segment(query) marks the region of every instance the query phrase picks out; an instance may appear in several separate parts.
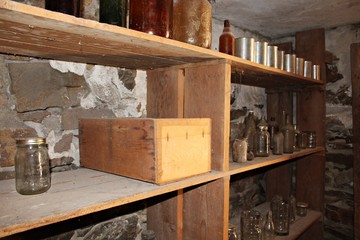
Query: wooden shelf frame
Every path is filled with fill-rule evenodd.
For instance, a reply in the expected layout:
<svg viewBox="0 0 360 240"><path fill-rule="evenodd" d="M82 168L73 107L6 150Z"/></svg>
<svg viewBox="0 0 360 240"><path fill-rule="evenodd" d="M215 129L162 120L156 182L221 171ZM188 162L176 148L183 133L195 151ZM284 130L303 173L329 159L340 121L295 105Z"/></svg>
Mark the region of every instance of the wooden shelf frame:
<svg viewBox="0 0 360 240"><path fill-rule="evenodd" d="M7 0L0 0L0 53L59 60L146 70L148 83L148 117L163 118L180 118L203 117L212 118L212 173L206 174L161 186L86 169L54 175L52 186L48 193L32 196L22 196L16 193L13 180L0 182L0 237L9 235L42 226L133 202L176 191L176 197L160 203L148 208L148 226L155 230L160 239L210 239L227 239L229 212L229 194L230 176L272 165L275 169L273 177L284 172L276 165L298 158L299 175L310 163L322 168L324 148L309 149L289 155L275 156L243 164L229 163L230 105L231 82L270 89L301 89L305 87L312 89L299 97L303 104L302 113L310 103L313 119L304 116L299 122L306 128L313 125L312 119L319 120L323 113L311 105L318 100L322 101L324 82L315 80L232 56L180 42L86 19L78 18ZM313 196L317 188L324 185L320 181L307 190L307 183L318 179L302 176L298 188L300 193L297 198L309 202L310 206L321 211L320 206L323 202L320 196ZM282 99L287 93L271 93L271 98L281 100L280 103L285 103L285 109L293 103L288 98ZM280 111L283 106L268 105L268 112ZM323 146L323 131L319 132L320 145ZM195 231L193 226L202 226L202 231ZM276 185L276 177L267 184ZM278 190L276 186L270 192L269 196ZM321 61L318 57L314 63ZM284 175L281 182L288 177ZM59 205L60 202L68 206ZM321 128L317 125L316 130Z"/></svg>
<svg viewBox="0 0 360 240"><path fill-rule="evenodd" d="M48 192L38 195L21 195L16 192L14 179L0 181L0 224L0 238L39 227L85 215L91 213L104 210L175 191L210 182L263 167L270 166L277 163L285 162L322 151L322 148L304 150L298 153L266 158L256 158L252 161L247 163L230 163L230 171L215 171L164 185L159 185L93 170L82 168L75 170L52 174L52 186Z"/></svg>

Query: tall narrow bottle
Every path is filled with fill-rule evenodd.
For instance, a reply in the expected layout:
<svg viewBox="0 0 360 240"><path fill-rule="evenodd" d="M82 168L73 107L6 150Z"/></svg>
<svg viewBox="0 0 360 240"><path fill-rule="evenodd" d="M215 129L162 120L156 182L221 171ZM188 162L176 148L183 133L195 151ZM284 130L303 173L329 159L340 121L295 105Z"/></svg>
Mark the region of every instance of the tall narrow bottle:
<svg viewBox="0 0 360 240"><path fill-rule="evenodd" d="M254 151L255 157L268 157L269 155L269 147L270 137L268 131L267 132L268 126L264 118L262 118L259 123L257 127L257 130L254 136Z"/></svg>
<svg viewBox="0 0 360 240"><path fill-rule="evenodd" d="M127 20L127 0L100 0L99 9L100 12L99 21L103 23L107 23L123 27L127 26L126 18Z"/></svg>
<svg viewBox="0 0 360 240"><path fill-rule="evenodd" d="M224 27L223 32L220 36L219 41L219 51L230 55L234 55L235 51L235 38L233 33L232 33L229 20L225 20L224 23Z"/></svg>
<svg viewBox="0 0 360 240"><path fill-rule="evenodd" d="M286 115L286 123L282 128L281 130L284 136L284 153L293 153L294 151L294 145L295 133L293 125L290 122L290 120L289 115Z"/></svg>
<svg viewBox="0 0 360 240"><path fill-rule="evenodd" d="M139 31L168 38L173 38L173 0L131 0L129 8L129 28Z"/></svg>
<svg viewBox="0 0 360 240"><path fill-rule="evenodd" d="M274 225L272 217L272 212L270 209L267 214L263 230L263 235L262 240L273 240L275 237Z"/></svg>

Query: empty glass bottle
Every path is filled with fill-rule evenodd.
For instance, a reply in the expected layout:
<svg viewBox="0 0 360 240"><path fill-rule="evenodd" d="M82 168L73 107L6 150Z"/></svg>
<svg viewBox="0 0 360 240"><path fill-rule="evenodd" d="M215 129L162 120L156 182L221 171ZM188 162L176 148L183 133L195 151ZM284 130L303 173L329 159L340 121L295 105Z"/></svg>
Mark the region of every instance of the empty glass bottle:
<svg viewBox="0 0 360 240"><path fill-rule="evenodd" d="M275 121L275 117L271 117L269 122L268 123L268 131L270 135L270 149L273 149L274 145L274 137L275 133L279 131L279 126L276 120Z"/></svg>
<svg viewBox="0 0 360 240"><path fill-rule="evenodd" d="M22 139L19 139L16 141L17 147L15 158L15 165L16 187L17 192L21 194L27 195L43 193L49 189L51 184L50 179L50 174L48 152L46 142L44 138L26 138Z"/></svg>
<svg viewBox="0 0 360 240"><path fill-rule="evenodd" d="M127 20L127 1L129 0L100 0L99 9L100 12L99 21L103 23L107 23L123 27L127 26L126 18Z"/></svg>
<svg viewBox="0 0 360 240"><path fill-rule="evenodd" d="M224 28L222 34L220 35L219 42L219 51L230 55L234 55L235 51L235 38L233 33L232 33L229 20L225 20L224 23Z"/></svg>
<svg viewBox="0 0 360 240"><path fill-rule="evenodd" d="M68 0L64 1L56 0L45 0L45 9L49 10L63 13L76 16L79 16L80 6L80 0Z"/></svg>
<svg viewBox="0 0 360 240"><path fill-rule="evenodd" d="M263 231L263 235L262 240L273 240L275 237L274 226L272 212L273 211L269 210L266 217L266 220L264 224Z"/></svg>
<svg viewBox="0 0 360 240"><path fill-rule="evenodd" d="M273 139L274 143L273 150L272 148L272 153L275 155L282 155L284 152L284 136L282 132L281 131L277 131L279 132L276 132Z"/></svg>
<svg viewBox="0 0 360 240"><path fill-rule="evenodd" d="M174 19L173 32L173 39L206 48L211 48L212 28L212 18L211 5L208 0L174 0L173 19Z"/></svg>
<svg viewBox="0 0 360 240"><path fill-rule="evenodd" d="M164 37L169 38L173 38L173 0L131 0L129 8L129 28L147 33Z"/></svg>
<svg viewBox="0 0 360 240"><path fill-rule="evenodd" d="M254 136L256 132L256 119L253 111L251 110L250 110L244 120L245 128L244 133L244 137L247 139L248 143L248 151L253 151L254 149Z"/></svg>
<svg viewBox="0 0 360 240"><path fill-rule="evenodd" d="M264 118L262 118L259 123L257 127L257 130L254 136L254 151L255 157L268 157L269 155L269 145L270 137L268 131L267 132L268 127L266 122Z"/></svg>
<svg viewBox="0 0 360 240"><path fill-rule="evenodd" d="M294 151L300 151L300 144L298 140L299 140L300 131L299 130L296 124L294 124Z"/></svg>
<svg viewBox="0 0 360 240"><path fill-rule="evenodd" d="M294 145L295 133L293 125L290 122L289 115L286 115L286 124L282 126L282 128L281 130L284 136L284 153L293 153L294 151Z"/></svg>

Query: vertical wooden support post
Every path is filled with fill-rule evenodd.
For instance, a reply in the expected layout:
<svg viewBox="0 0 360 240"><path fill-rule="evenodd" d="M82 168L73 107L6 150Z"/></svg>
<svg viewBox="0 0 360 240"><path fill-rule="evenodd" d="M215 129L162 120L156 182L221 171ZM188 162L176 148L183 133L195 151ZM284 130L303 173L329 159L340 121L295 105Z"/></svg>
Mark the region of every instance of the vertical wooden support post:
<svg viewBox="0 0 360 240"><path fill-rule="evenodd" d="M182 69L172 68L167 69L161 69L149 71L147 73L147 116L150 118L182 118L183 116L184 77ZM147 221L148 229L155 230L158 240L166 240L170 239L179 240L183 239L182 233L183 221L183 190L180 190L176 193L171 193L164 196L157 197L155 203L148 206L147 211L148 219Z"/></svg>
<svg viewBox="0 0 360 240"><path fill-rule="evenodd" d="M317 146L325 147L325 93L324 93L326 74L325 67L325 33L324 29L318 29L314 30L306 31L296 33L296 55L321 66L321 81L323 81L324 85L314 88L306 88L297 93L297 122L301 130L311 130L316 131L317 137ZM309 207L319 211L324 212L324 186L325 178L324 174L325 170L325 152L298 159L296 163L296 196L297 200L309 203ZM316 236L312 236L312 239L323 239L322 224L318 224L320 229L313 232L319 234Z"/></svg>
<svg viewBox="0 0 360 240"><path fill-rule="evenodd" d="M228 170L229 166L229 140L230 118L230 99L231 77L231 65L225 61L220 60L197 65L185 69L184 117L203 117L212 119L212 170ZM203 239L214 240L227 239L227 235L229 214L229 190L230 178L228 177L210 183L185 190L184 195L184 219L183 236L185 240Z"/></svg>
<svg viewBox="0 0 360 240"><path fill-rule="evenodd" d="M210 62L187 65L168 69L148 71L148 87L147 105L148 117L163 117L211 118L212 122L212 170L229 170L229 158L230 104L231 72L231 65L224 60ZM214 240L227 238L229 211L229 190L230 178L226 177L209 183L179 191L176 196L169 197L148 207L148 227L154 229L158 236L159 240L178 239L209 239Z"/></svg>
<svg viewBox="0 0 360 240"><path fill-rule="evenodd" d="M283 164L273 168L266 172L266 195L267 201L270 201L274 195L279 195L287 200L292 193L292 164ZM271 117L275 117L280 126L282 122L282 112L285 111L289 116L291 121L293 114L293 98L292 92L285 89L267 89L267 113L268 119Z"/></svg>
<svg viewBox="0 0 360 240"><path fill-rule="evenodd" d="M352 94L353 124L353 143L354 165L353 167L354 171L354 205L355 213L354 226L355 231L354 235L356 240L360 240L360 228L356 226L360 226L360 43L355 43L351 45L351 68L352 90Z"/></svg>

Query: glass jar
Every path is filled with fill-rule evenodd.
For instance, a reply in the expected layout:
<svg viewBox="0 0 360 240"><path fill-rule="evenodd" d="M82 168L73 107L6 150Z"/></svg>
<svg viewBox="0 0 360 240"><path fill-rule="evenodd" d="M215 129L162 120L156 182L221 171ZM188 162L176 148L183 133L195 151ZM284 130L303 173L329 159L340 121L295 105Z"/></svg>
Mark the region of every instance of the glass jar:
<svg viewBox="0 0 360 240"><path fill-rule="evenodd" d="M243 211L241 217L242 217L241 221L242 225L242 231L241 235L243 240L261 240L262 238L261 222L262 222L261 214L259 211L255 210L250 210L246 211Z"/></svg>
<svg viewBox="0 0 360 240"><path fill-rule="evenodd" d="M99 17L99 21L103 23L107 23L123 27L127 26L126 18L127 20L127 4L128 0L100 0L99 7L100 16Z"/></svg>
<svg viewBox="0 0 360 240"><path fill-rule="evenodd" d="M224 28L222 33L219 38L219 51L230 55L234 55L235 51L235 38L233 33L232 33L229 20L225 20L224 23Z"/></svg>
<svg viewBox="0 0 360 240"><path fill-rule="evenodd" d="M129 28L139 31L168 38L173 38L173 0L131 0L129 8Z"/></svg>
<svg viewBox="0 0 360 240"><path fill-rule="evenodd" d="M244 120L245 129L244 130L244 137L247 139L248 143L248 151L253 151L254 149L254 136L256 132L256 119L253 111L251 110L250 110Z"/></svg>
<svg viewBox="0 0 360 240"><path fill-rule="evenodd" d="M304 131L301 131L299 135L298 136L299 147L302 149L304 149L308 147L308 132Z"/></svg>
<svg viewBox="0 0 360 240"><path fill-rule="evenodd" d="M80 0L68 0L64 1L56 0L45 0L45 9L49 10L63 13L75 16L79 16L80 8Z"/></svg>
<svg viewBox="0 0 360 240"><path fill-rule="evenodd" d="M270 136L267 130L268 128L267 124L264 118L262 118L259 123L257 127L258 127L256 132L254 136L254 153L255 157L268 157L269 155L269 148Z"/></svg>
<svg viewBox="0 0 360 240"><path fill-rule="evenodd" d="M275 117L271 117L269 122L268 123L268 131L270 135L270 149L273 149L274 147L274 140L275 132L276 134L279 130L279 126L276 120L275 121Z"/></svg>
<svg viewBox="0 0 360 240"><path fill-rule="evenodd" d="M247 140L246 138L242 138L240 139L235 139L234 144L233 142L233 147L232 151L233 155L233 161L236 162L246 162L247 160Z"/></svg>
<svg viewBox="0 0 360 240"><path fill-rule="evenodd" d="M173 32L173 39L194 45L210 49L211 45L212 33L212 18L211 5L208 0L174 0L173 19L174 19Z"/></svg>
<svg viewBox="0 0 360 240"><path fill-rule="evenodd" d="M44 138L26 138L22 139L19 139L16 141L17 147L15 158L15 165L16 187L17 192L21 194L27 195L43 193L49 189L51 184L50 181L50 173L48 153L46 142Z"/></svg>
<svg viewBox="0 0 360 240"><path fill-rule="evenodd" d="M289 233L289 228L290 218L289 220L290 214L290 209L289 202L281 199L276 198L271 201L271 210L273 214L274 230L275 234L281 236L290 234Z"/></svg>

